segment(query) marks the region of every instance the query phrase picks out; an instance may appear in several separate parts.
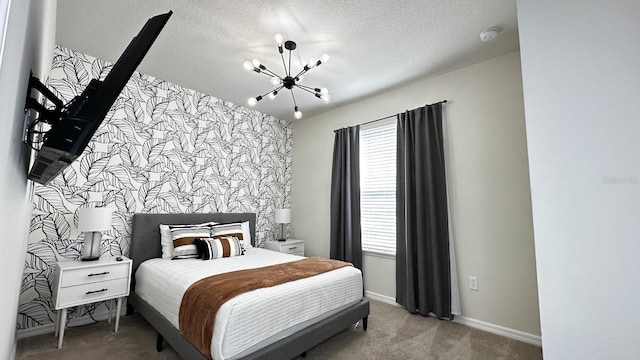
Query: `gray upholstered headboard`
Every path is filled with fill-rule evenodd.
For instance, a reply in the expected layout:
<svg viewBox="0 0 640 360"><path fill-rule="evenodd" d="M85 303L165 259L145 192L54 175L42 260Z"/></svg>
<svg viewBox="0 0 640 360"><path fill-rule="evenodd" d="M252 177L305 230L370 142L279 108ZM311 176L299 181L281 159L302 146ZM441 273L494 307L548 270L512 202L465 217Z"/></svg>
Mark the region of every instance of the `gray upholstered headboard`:
<svg viewBox="0 0 640 360"><path fill-rule="evenodd" d="M255 238L256 216L254 213L206 213L184 214L145 214L137 213L133 215L133 221L130 245L130 257L133 261L133 274L143 261L153 258L157 258L161 257L161 245L159 227L160 224L194 224L212 221L223 223L246 221L250 221L251 238L252 244L255 244ZM132 290L134 285L134 281L132 281Z"/></svg>

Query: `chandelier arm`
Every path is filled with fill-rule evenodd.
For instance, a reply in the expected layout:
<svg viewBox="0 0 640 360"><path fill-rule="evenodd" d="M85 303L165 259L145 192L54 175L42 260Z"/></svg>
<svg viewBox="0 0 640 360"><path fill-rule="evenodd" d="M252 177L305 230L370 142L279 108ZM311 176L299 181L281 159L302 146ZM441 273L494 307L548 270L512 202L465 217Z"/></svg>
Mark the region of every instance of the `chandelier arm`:
<svg viewBox="0 0 640 360"><path fill-rule="evenodd" d="M271 93L275 91L277 92L281 90L285 86L281 86L277 88L269 91L265 93L260 95L259 97L263 98Z"/></svg>
<svg viewBox="0 0 640 360"><path fill-rule="evenodd" d="M311 91L318 92L314 90L316 90L316 88L296 83L295 85L303 89L307 89Z"/></svg>
<svg viewBox="0 0 640 360"><path fill-rule="evenodd" d="M280 54L282 61L284 69L284 73L287 74L288 74L288 72L286 64L284 57L283 52L280 52ZM289 53L290 55L290 50Z"/></svg>
<svg viewBox="0 0 640 360"><path fill-rule="evenodd" d="M281 77L272 71L267 68L263 64L263 68L260 69L261 71L257 73L260 73L270 77L274 77L273 76L280 78L282 81L282 77Z"/></svg>
<svg viewBox="0 0 640 360"><path fill-rule="evenodd" d="M317 93L315 92L300 86L301 85L296 84L296 86L302 90L312 94L315 96Z"/></svg>
<svg viewBox="0 0 640 360"><path fill-rule="evenodd" d="M270 74L263 70L259 71L255 71L256 73L264 75L269 77L273 77L274 76Z"/></svg>
<svg viewBox="0 0 640 360"><path fill-rule="evenodd" d="M278 92L284 88L284 85L282 85L272 90L265 94L268 95L270 93L275 92L277 93Z"/></svg>
<svg viewBox="0 0 640 360"><path fill-rule="evenodd" d="M294 107L297 108L297 104L295 98L293 90L293 88L290 89L290 90L294 104Z"/></svg>
<svg viewBox="0 0 640 360"><path fill-rule="evenodd" d="M306 73L309 69L305 66L305 68L304 68L295 76L292 78L297 78L302 75Z"/></svg>
<svg viewBox="0 0 640 360"><path fill-rule="evenodd" d="M287 72L286 66L285 69L285 74L286 72L287 76L290 76L291 74L291 56L292 50L289 50L289 58L288 60L289 64L289 68Z"/></svg>

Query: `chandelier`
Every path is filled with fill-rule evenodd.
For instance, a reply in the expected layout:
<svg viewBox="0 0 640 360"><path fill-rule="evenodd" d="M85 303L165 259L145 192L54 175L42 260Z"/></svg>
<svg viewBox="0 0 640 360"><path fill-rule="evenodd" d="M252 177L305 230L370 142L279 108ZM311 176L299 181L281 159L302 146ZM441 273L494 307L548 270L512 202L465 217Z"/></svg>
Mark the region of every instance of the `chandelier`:
<svg viewBox="0 0 640 360"><path fill-rule="evenodd" d="M290 40L284 41L284 37L280 34L276 34L274 37L281 57L284 69L284 75L281 76L270 70L258 60L248 61L244 62L244 68L248 71L255 71L256 73L263 74L270 77L274 89L261 95L254 97L248 99L248 104L253 107L266 96L270 99L274 99L279 92L284 89L290 90L292 96L294 107L294 118L299 119L303 116L297 105L293 89L298 88L311 94L325 102L329 102L330 98L327 88L321 88L311 87L300 84L303 79L303 75L311 69L329 61L329 56L325 53L320 59L310 58L301 70L296 74L291 73L291 52L296 49L296 43ZM288 64L285 62L284 49L288 50Z"/></svg>

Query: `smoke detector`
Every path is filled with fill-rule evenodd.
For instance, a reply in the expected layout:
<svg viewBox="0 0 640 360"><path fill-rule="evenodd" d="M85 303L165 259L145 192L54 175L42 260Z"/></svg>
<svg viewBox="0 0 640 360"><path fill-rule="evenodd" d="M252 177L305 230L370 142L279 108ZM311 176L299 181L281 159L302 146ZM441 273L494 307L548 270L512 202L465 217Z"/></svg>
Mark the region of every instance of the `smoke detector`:
<svg viewBox="0 0 640 360"><path fill-rule="evenodd" d="M500 30L499 28L493 27L492 27L480 33L479 37L482 42L488 42L493 40L497 37Z"/></svg>

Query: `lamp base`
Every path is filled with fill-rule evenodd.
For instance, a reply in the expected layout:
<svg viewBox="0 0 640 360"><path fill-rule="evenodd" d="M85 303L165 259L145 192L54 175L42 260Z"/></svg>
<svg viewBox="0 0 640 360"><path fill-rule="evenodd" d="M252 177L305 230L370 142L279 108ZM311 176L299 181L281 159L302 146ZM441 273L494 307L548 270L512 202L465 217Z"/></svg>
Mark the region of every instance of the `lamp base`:
<svg viewBox="0 0 640 360"><path fill-rule="evenodd" d="M279 229L279 233L277 237L276 238L277 241L282 242L286 241L285 226L285 224L284 223L280 223Z"/></svg>
<svg viewBox="0 0 640 360"><path fill-rule="evenodd" d="M101 232L97 231L91 232L86 231L85 234L84 245L82 253L82 261L93 261L98 260L100 256Z"/></svg>

